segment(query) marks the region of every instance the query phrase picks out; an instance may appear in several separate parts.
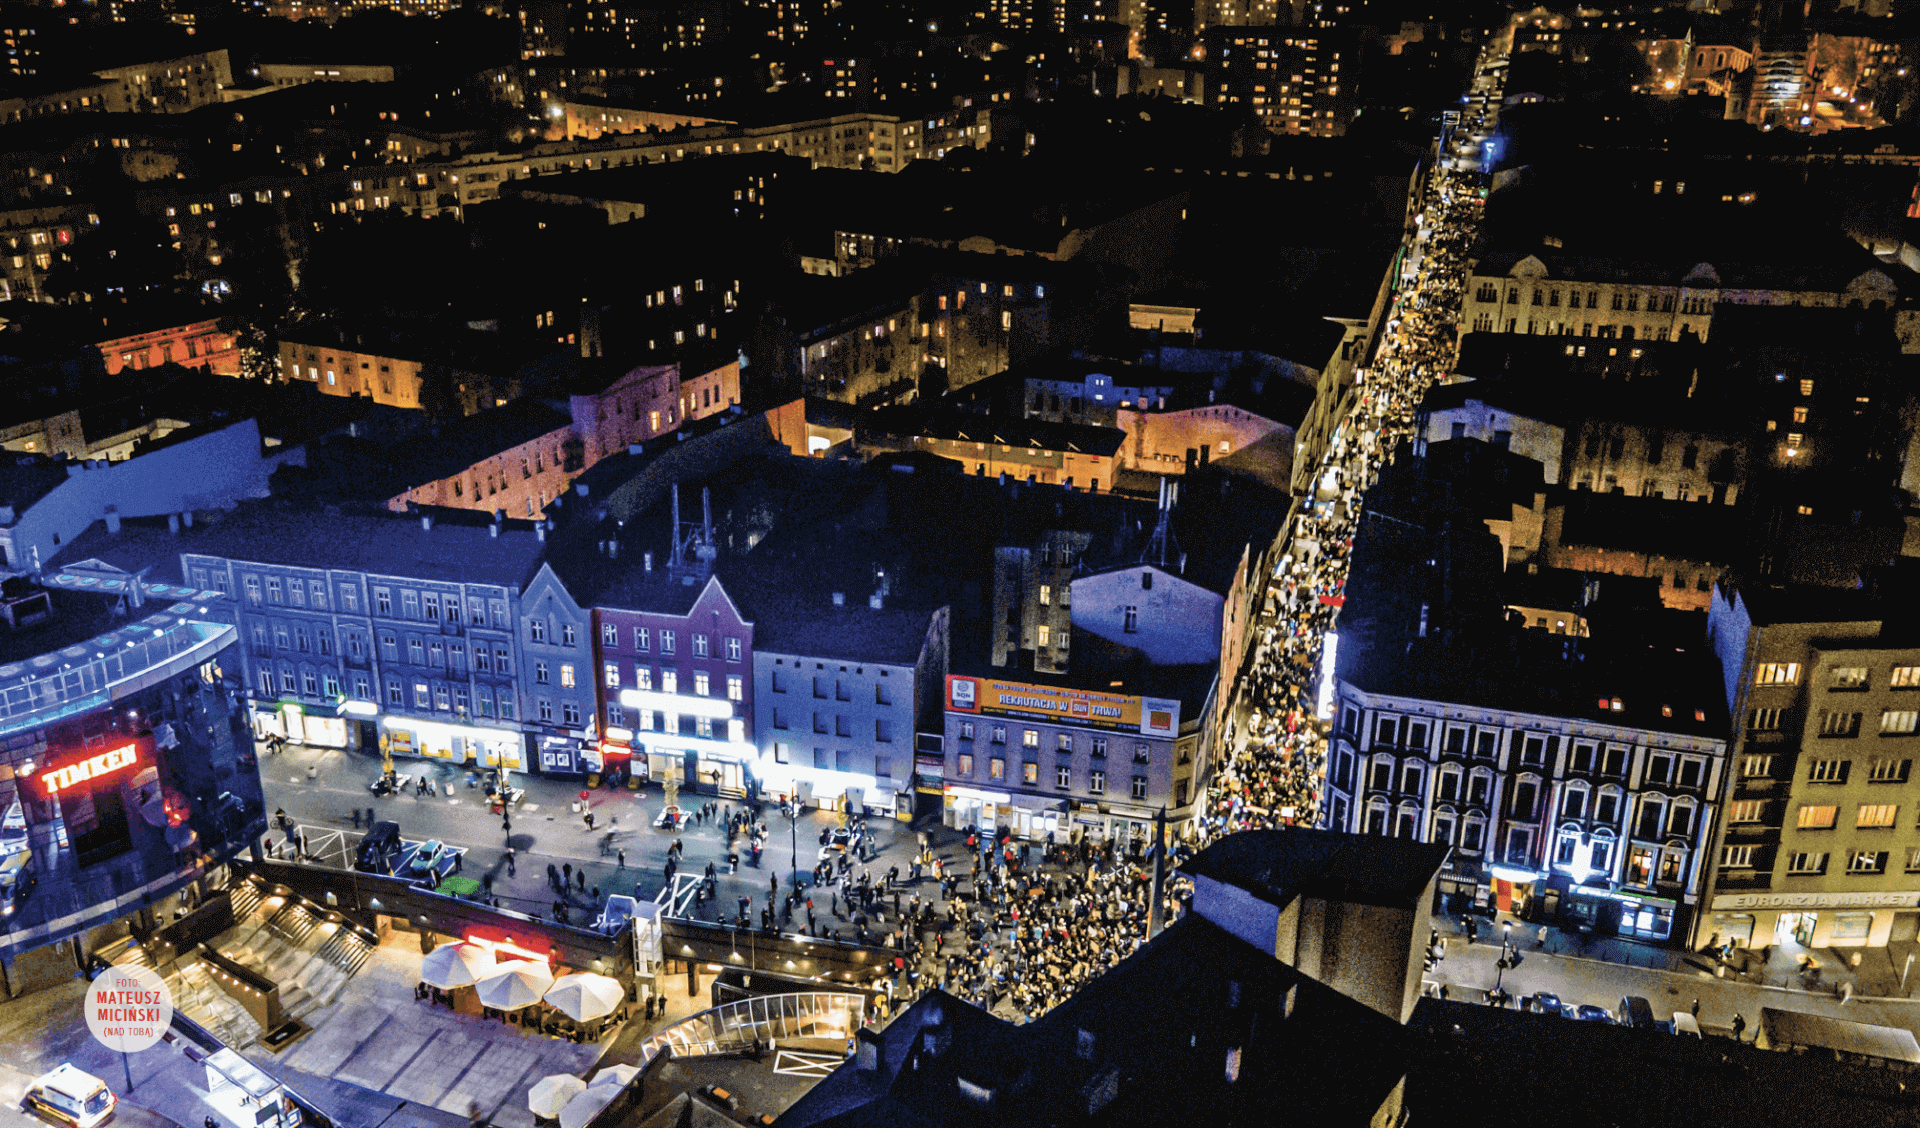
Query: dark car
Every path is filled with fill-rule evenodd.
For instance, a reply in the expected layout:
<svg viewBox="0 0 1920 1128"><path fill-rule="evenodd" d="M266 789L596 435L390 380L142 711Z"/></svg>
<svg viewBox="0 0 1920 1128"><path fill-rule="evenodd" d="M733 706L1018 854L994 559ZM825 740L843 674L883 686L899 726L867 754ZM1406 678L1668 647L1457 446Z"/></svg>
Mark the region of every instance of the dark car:
<svg viewBox="0 0 1920 1128"><path fill-rule="evenodd" d="M385 874L391 872L391 858L401 847L400 832L397 822L381 821L373 824L361 842L356 860L356 868L362 872Z"/></svg>
<svg viewBox="0 0 1920 1128"><path fill-rule="evenodd" d="M1614 1022L1613 1016L1604 1007L1588 1004L1583 1004L1575 1008L1571 1016L1578 1021L1610 1024Z"/></svg>
<svg viewBox="0 0 1920 1128"><path fill-rule="evenodd" d="M1556 994L1541 992L1530 997L1530 1005L1526 1008L1538 1013L1560 1017L1565 1017L1566 1007Z"/></svg>

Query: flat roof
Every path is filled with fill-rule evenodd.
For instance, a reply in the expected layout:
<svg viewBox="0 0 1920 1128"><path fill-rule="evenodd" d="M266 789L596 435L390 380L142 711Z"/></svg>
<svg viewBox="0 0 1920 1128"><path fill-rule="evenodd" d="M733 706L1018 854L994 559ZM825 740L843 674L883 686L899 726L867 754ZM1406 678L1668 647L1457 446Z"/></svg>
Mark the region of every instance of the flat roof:
<svg viewBox="0 0 1920 1128"><path fill-rule="evenodd" d="M1394 838L1298 828L1244 832L1223 838L1203 849L1179 869L1183 872L1231 884L1274 904L1285 905L1300 896L1405 909L1421 909L1425 891L1445 862L1451 847Z"/></svg>

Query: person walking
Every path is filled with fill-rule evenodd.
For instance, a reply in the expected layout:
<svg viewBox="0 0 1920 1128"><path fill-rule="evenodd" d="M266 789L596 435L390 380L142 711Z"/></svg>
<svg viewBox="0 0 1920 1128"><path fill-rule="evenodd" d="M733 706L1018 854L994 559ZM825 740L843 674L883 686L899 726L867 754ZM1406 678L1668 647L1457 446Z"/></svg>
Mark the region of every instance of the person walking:
<svg viewBox="0 0 1920 1128"><path fill-rule="evenodd" d="M1698 998L1694 998L1691 1003L1690 1012L1693 1018L1698 1019L1701 1007L1701 1003Z"/></svg>
<svg viewBox="0 0 1920 1128"><path fill-rule="evenodd" d="M1736 1013L1733 1018L1731 1026L1735 1042L1742 1042L1744 1031L1746 1027L1746 1021L1741 1014Z"/></svg>
<svg viewBox="0 0 1920 1128"><path fill-rule="evenodd" d="M561 884L563 889L572 883L573 869L570 862L567 863L563 863L562 870L563 879Z"/></svg>
<svg viewBox="0 0 1920 1128"><path fill-rule="evenodd" d="M617 868L624 869L625 863L625 857L624 848L617 850Z"/></svg>
<svg viewBox="0 0 1920 1128"><path fill-rule="evenodd" d="M510 877L516 875L515 860L515 851L509 846L506 850L504 856L508 874Z"/></svg>

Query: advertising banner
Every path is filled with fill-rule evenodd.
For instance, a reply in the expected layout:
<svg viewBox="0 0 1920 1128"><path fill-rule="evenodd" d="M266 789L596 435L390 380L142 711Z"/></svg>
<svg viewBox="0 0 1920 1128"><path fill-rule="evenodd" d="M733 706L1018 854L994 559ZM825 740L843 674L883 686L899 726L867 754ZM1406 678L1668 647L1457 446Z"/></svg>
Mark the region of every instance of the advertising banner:
<svg viewBox="0 0 1920 1128"><path fill-rule="evenodd" d="M997 679L949 675L948 680L947 706L955 711L1026 718L1042 718L1061 723L1131 732L1170 739L1178 735L1180 706L1179 700L1143 697L1091 690L1036 685Z"/></svg>

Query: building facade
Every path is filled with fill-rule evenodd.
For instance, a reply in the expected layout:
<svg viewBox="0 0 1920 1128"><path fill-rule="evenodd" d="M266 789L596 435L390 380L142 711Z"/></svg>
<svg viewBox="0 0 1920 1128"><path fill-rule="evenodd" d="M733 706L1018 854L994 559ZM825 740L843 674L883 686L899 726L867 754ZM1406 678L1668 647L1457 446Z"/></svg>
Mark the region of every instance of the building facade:
<svg viewBox="0 0 1920 1128"><path fill-rule="evenodd" d="M842 618L870 615L891 617L875 635L895 636L903 643L917 635L918 653L901 660L913 646L860 646L865 630L837 631L828 617L818 637L826 645L788 651L758 650L753 659L758 740L761 758L755 771L767 793L798 797L802 803L819 808L905 818L912 816L915 723L924 694L945 675L948 610L942 607L927 615L869 606L837 609L829 614ZM838 640L856 645L831 645Z"/></svg>
<svg viewBox="0 0 1920 1128"><path fill-rule="evenodd" d="M249 746L244 725L229 725L228 696L236 640L232 600L226 593L140 579L90 557L22 583L10 581L0 609L0 670L10 683L0 703L0 859L9 876L0 890L0 984L11 998L40 987L69 984L84 969L86 933L132 913L154 926L147 906L199 880L256 844L267 825L257 767L238 755Z"/></svg>
<svg viewBox="0 0 1920 1128"><path fill-rule="evenodd" d="M1607 719L1626 704L1614 697L1588 717L1460 705L1455 702L1369 692L1342 678L1336 693L1337 722L1328 766L1327 828L1445 844L1454 849L1440 883L1455 912L1477 904L1522 917L1656 941L1687 936L1706 874L1727 761L1727 742L1716 733L1718 703L1703 701L1697 709L1678 699L1658 707L1664 726L1653 728ZM1636 702L1636 714L1650 714L1646 703Z"/></svg>
<svg viewBox="0 0 1920 1128"><path fill-rule="evenodd" d="M190 583L233 594L238 610L238 661L256 732L325 747L378 749L396 757L420 757L521 770L531 767L526 738L552 726L526 712L550 694L549 684L532 682L541 663L551 680L558 676L548 638L585 637L586 623L542 602L522 614L522 583L536 567L544 539L526 526L459 525L429 516L342 520L323 535L352 543L331 562L268 527L253 536L235 526L254 523L231 516L203 541L183 529L181 566ZM540 617L539 659L529 658L519 639L534 639L536 615ZM574 676L584 675L584 656Z"/></svg>
<svg viewBox="0 0 1920 1128"><path fill-rule="evenodd" d="M593 611L602 731L599 771L626 767L636 777L662 782L672 781L689 791L741 799L754 787L754 765L758 751L752 741L754 662L753 629L715 576L697 585L680 584L663 569L655 573L650 558L640 581L604 596Z"/></svg>
<svg viewBox="0 0 1920 1128"><path fill-rule="evenodd" d="M1868 269L1848 277L1832 277L1829 288L1794 287L1789 278L1741 278L1748 270L1731 264L1698 263L1673 278L1650 273L1622 282L1622 268L1611 263L1550 265L1538 255L1488 255L1474 265L1460 319L1467 331L1581 336L1623 340L1678 340L1688 333L1704 341L1709 337L1716 307L1721 304L1837 307L1891 308L1899 298L1893 278L1882 270ZM1674 187L1684 194L1684 182Z"/></svg>
<svg viewBox="0 0 1920 1128"><path fill-rule="evenodd" d="M1148 662L1159 666L1218 662L1225 597L1200 586L1161 566L1143 565L1076 577L1071 580L1071 622L1075 634L1093 634L1114 644L1139 651Z"/></svg>
<svg viewBox="0 0 1920 1128"><path fill-rule="evenodd" d="M1710 638L1722 657L1729 701L1738 724L1734 740L1735 775L1728 794L1725 826L1710 888L1710 910L1695 930L1696 945L1715 938L1745 947L1799 944L1806 947L1875 946L1914 939L1920 924L1920 836L1911 797L1912 768L1920 735L1920 647L1888 629L1883 613L1854 592L1798 594L1738 589L1716 584L1709 619Z"/></svg>
<svg viewBox="0 0 1920 1128"><path fill-rule="evenodd" d="M1147 843L1157 811L1165 806L1170 822L1186 819L1195 794L1201 703L995 678L948 675L945 698L943 823L951 827L1005 828L1019 838L1077 840L1082 836L1129 845Z"/></svg>

